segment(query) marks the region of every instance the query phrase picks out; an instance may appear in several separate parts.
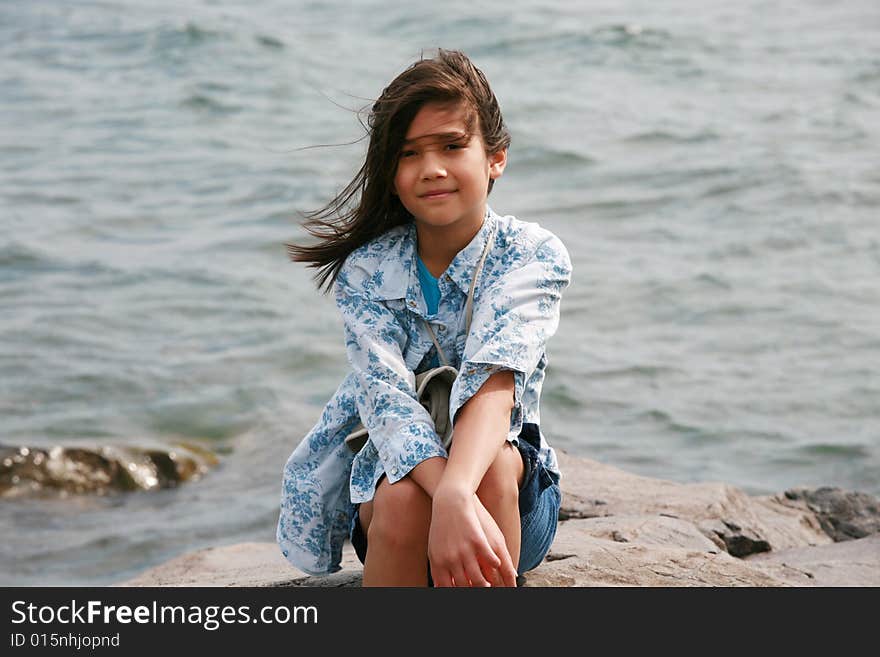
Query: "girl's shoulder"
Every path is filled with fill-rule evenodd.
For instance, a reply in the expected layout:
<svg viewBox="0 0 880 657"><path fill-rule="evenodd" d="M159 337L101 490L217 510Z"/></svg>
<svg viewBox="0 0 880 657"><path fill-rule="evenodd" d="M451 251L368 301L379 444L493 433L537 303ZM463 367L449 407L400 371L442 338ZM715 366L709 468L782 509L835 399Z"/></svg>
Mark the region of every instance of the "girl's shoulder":
<svg viewBox="0 0 880 657"><path fill-rule="evenodd" d="M499 236L503 235L513 239L532 241L540 240L541 237L553 235L550 231L543 227L536 221L528 221L520 219L512 215L501 215L492 213L498 229Z"/></svg>
<svg viewBox="0 0 880 657"><path fill-rule="evenodd" d="M404 243L411 238L411 224L404 224L390 229L353 250L346 259L353 264L363 265L372 262L378 263L392 255L396 254L404 247Z"/></svg>
<svg viewBox="0 0 880 657"><path fill-rule="evenodd" d="M522 264L535 260L554 260L566 265L570 266L570 258L567 250L561 239L552 232L535 221L524 221L510 215L503 216L495 215L497 226L495 252L508 255L506 259L518 261Z"/></svg>
<svg viewBox="0 0 880 657"><path fill-rule="evenodd" d="M377 298L394 298L399 292L398 288L407 280L407 261L411 259L413 251L412 227L407 223L390 229L353 250L346 258L340 270L338 280L352 288L361 290Z"/></svg>

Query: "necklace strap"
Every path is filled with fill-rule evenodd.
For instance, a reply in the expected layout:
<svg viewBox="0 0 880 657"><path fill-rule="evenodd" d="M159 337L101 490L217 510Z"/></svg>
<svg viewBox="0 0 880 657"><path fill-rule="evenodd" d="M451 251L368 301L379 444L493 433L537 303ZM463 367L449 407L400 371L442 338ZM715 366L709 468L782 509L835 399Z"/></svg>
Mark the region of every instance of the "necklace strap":
<svg viewBox="0 0 880 657"><path fill-rule="evenodd" d="M468 295L465 308L466 322L466 333L469 334L472 320L474 294L477 280L482 272L483 266L491 245L494 241L494 231L491 231L487 239L480 259L475 270L469 289ZM432 340L438 353L438 357L444 366L450 365L441 347L431 326L427 321L423 319Z"/></svg>

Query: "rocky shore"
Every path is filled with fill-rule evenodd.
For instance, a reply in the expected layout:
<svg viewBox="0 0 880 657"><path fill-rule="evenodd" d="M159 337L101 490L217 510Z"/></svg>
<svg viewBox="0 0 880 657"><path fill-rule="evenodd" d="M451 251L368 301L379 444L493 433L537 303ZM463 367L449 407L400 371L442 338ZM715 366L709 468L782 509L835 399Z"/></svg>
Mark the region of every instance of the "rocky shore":
<svg viewBox="0 0 880 657"><path fill-rule="evenodd" d="M551 587L594 586L880 586L880 501L866 494L833 488L794 489L770 496L751 496L725 483L684 484L634 475L619 469L557 450L563 474L563 498L557 537L543 564L521 578L523 586ZM341 571L327 577L312 577L288 565L275 543L247 543L208 549L186 554L147 571L118 586L360 586L362 567L350 545L345 546Z"/></svg>

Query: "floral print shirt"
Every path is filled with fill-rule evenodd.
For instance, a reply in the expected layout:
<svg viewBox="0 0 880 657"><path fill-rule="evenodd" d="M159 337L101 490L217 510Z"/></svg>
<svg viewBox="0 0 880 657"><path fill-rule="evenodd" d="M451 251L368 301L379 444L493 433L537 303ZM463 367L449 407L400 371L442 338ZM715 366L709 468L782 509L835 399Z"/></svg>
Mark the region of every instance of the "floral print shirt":
<svg viewBox="0 0 880 657"><path fill-rule="evenodd" d="M508 439L515 443L525 422L540 425L539 401L547 364L546 343L558 327L561 294L570 282L571 264L567 250L558 238L540 225L496 214L489 207L480 231L455 257L439 280L441 297L437 313L428 315L417 272L417 235L414 223L396 227L349 254L334 284L336 303L343 319L347 355L352 369L326 405L318 422L295 449L284 467L277 539L285 557L299 569L314 576L339 571L343 543L349 537L355 504L371 500L383 473L392 484L407 475L417 464L433 456L447 457L429 414L416 397L415 374L428 368L437 352L424 320L430 323L448 361L459 371L450 396L449 418L453 417L495 371L513 370L515 387ZM466 332L465 305L470 284L488 240L492 240L475 290L471 330ZM343 439L362 421L370 436L358 454L353 454ZM555 453L541 433L539 457L547 469L559 475Z"/></svg>

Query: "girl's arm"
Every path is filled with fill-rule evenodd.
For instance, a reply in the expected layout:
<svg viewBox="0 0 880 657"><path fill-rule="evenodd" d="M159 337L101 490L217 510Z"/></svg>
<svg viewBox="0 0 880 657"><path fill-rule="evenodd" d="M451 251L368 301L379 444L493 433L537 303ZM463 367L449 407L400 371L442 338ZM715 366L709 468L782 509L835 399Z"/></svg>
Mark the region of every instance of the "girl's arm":
<svg viewBox="0 0 880 657"><path fill-rule="evenodd" d="M540 242L524 260L501 275L490 288L483 292L474 308L472 327L466 342L463 361L450 395L450 415L457 431L459 413L491 376L503 371L512 371L514 383L514 407L508 418L508 439L512 440L519 436L523 422L523 397L528 378L545 355L546 344L558 328L561 296L571 277L571 263L567 250L557 237L552 236Z"/></svg>
<svg viewBox="0 0 880 657"><path fill-rule="evenodd" d="M380 301L373 299L367 294L372 276L370 268L361 265L362 258L350 257L345 263L334 284L336 303L343 320L347 355L358 384L354 400L360 418L369 433L369 447L375 450L388 480L392 484L406 476L419 462L436 457L446 457L447 453L437 435L430 415L416 397L415 377L408 367L403 354L408 336L393 311Z"/></svg>
<svg viewBox="0 0 880 657"><path fill-rule="evenodd" d="M441 458L427 459L413 471L413 478L432 498L441 479L452 488L467 488L474 492L504 441L519 435L522 427L522 402L527 374L533 371L544 353L547 340L555 333L559 322L559 309L562 291L570 283L571 263L567 250L557 237L551 236L538 243L525 262L505 273L483 296L487 301L474 307L472 328L466 344L464 358L450 395L450 415L454 424L454 446L450 455L448 482Z"/></svg>
<svg viewBox="0 0 880 657"><path fill-rule="evenodd" d="M561 294L571 279L571 263L567 250L557 237L547 234L534 245L534 250L522 250L523 260L512 259L507 270L484 292L474 309L473 320L459 374L453 385L450 398L450 415L454 423L454 437L448 463L434 491L429 547L433 575L438 586L469 579L476 585L483 584L484 564L494 569L498 560L506 580L514 570L504 544L489 555L487 545L492 545L492 537L470 502L477 487L506 440L513 440L520 434L523 422L523 398L527 379L545 356L545 344L558 328Z"/></svg>
<svg viewBox="0 0 880 657"><path fill-rule="evenodd" d="M442 457L425 460L413 469L411 476L432 498L441 482L445 488L462 492L475 493L483 477L507 438L511 413L514 403L514 377L512 371L500 371L490 376L477 393L462 407L456 418L453 444L448 463Z"/></svg>
<svg viewBox="0 0 880 657"><path fill-rule="evenodd" d="M461 408L456 419L453 445L439 487L445 495L454 492L467 494L475 493L486 472L507 440L511 414L514 404L514 377L512 371L504 370L491 375L476 394Z"/></svg>
<svg viewBox="0 0 880 657"><path fill-rule="evenodd" d="M499 527L477 498L476 491L489 467L498 455L507 438L511 413L514 403L514 377L511 371L501 371L492 375L462 408L456 419L454 438L448 462L443 464L441 459L429 459L414 468L411 476L434 500L433 505L429 553L433 577L438 586L450 585L453 578L459 587L469 581L476 585L486 586L491 582L515 586L516 570Z"/></svg>

